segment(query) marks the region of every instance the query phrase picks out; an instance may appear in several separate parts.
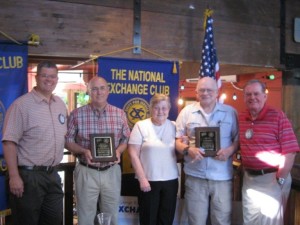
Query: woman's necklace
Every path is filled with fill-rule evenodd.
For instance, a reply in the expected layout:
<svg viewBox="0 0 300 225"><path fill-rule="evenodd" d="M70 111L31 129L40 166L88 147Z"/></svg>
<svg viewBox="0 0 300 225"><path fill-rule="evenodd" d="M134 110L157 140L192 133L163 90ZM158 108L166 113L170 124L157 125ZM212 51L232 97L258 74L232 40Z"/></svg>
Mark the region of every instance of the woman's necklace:
<svg viewBox="0 0 300 225"><path fill-rule="evenodd" d="M157 125L153 124L153 126L156 136L159 140L163 141L163 137L165 132L166 123L161 124L163 125Z"/></svg>

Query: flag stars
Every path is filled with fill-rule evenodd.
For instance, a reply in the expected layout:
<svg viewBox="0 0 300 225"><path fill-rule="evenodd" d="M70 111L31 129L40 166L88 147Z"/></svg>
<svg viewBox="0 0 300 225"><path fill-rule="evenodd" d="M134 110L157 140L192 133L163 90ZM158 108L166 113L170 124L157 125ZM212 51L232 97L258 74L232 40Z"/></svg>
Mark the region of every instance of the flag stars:
<svg viewBox="0 0 300 225"><path fill-rule="evenodd" d="M220 76L218 72L219 72L218 61L216 53L216 50L214 46L213 27L213 20L210 16L208 17L207 17L205 33L202 49L202 60L199 75L203 77L208 76L213 78L218 81ZM219 83L217 87L220 87Z"/></svg>

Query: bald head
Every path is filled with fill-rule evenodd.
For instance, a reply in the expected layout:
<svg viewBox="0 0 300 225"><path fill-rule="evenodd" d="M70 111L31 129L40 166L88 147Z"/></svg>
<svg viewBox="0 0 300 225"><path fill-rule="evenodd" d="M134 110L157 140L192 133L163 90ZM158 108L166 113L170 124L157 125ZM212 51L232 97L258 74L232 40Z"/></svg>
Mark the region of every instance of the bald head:
<svg viewBox="0 0 300 225"><path fill-rule="evenodd" d="M196 89L197 92L200 88L201 87L205 86L205 88L210 88L208 89L216 90L218 89L216 80L212 79L214 78L208 77L202 77L204 78L199 78Z"/></svg>
<svg viewBox="0 0 300 225"><path fill-rule="evenodd" d="M107 85L107 81L102 77L94 76L96 77L94 77L90 80L89 81L87 87L89 90L91 86L93 86L94 83L98 83L99 82L103 83Z"/></svg>
<svg viewBox="0 0 300 225"><path fill-rule="evenodd" d="M213 109L216 103L217 98L218 94L218 89L217 84L215 80L209 77L203 77L205 78L200 78L198 81L196 90L197 96L200 102L200 104L206 113L210 113Z"/></svg>

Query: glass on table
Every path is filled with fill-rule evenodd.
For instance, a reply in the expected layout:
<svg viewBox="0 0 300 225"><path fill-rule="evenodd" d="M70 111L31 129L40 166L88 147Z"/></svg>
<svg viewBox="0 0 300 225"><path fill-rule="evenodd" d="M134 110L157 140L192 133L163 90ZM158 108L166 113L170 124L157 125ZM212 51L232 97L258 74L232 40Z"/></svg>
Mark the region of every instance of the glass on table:
<svg viewBox="0 0 300 225"><path fill-rule="evenodd" d="M111 221L111 214L103 212L99 213L97 216L99 225L110 225Z"/></svg>

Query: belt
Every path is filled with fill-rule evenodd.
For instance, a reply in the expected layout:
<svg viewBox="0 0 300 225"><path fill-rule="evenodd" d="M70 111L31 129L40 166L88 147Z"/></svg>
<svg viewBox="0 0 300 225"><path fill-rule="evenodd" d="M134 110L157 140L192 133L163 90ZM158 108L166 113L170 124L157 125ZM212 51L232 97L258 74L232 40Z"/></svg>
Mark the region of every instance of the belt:
<svg viewBox="0 0 300 225"><path fill-rule="evenodd" d="M54 171L55 167L53 166L19 166L17 167L21 170L34 171L42 171L50 173Z"/></svg>
<svg viewBox="0 0 300 225"><path fill-rule="evenodd" d="M276 168L269 168L265 169L259 170L246 169L244 170L248 172L248 174L253 175L262 175L270 173L276 172L279 170Z"/></svg>
<svg viewBox="0 0 300 225"><path fill-rule="evenodd" d="M88 168L93 169L99 171L103 171L107 170L113 166L116 164L113 164L102 167L98 167L90 165L89 165L86 163L79 161L80 164L87 167Z"/></svg>

